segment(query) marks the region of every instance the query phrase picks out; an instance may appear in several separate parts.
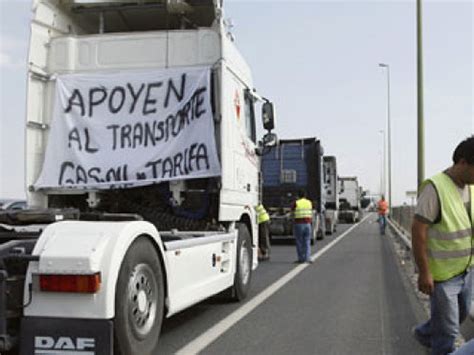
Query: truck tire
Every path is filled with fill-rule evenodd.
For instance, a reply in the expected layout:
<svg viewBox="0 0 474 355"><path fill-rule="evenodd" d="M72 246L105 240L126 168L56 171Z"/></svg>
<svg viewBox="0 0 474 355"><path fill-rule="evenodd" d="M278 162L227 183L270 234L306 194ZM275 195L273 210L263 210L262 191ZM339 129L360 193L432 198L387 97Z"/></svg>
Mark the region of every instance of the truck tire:
<svg viewBox="0 0 474 355"><path fill-rule="evenodd" d="M252 272L253 254L250 233L246 225L240 222L238 225L237 254L237 259L236 272L234 278L234 283L230 290L230 299L235 302L240 301L246 298L250 287Z"/></svg>
<svg viewBox="0 0 474 355"><path fill-rule="evenodd" d="M323 240L324 238L324 234L320 228L317 232L316 239L319 240Z"/></svg>
<svg viewBox="0 0 474 355"><path fill-rule="evenodd" d="M312 224L311 229L312 233L310 241L310 245L315 245L317 237L317 232L314 224Z"/></svg>
<svg viewBox="0 0 474 355"><path fill-rule="evenodd" d="M162 268L159 258L152 243L146 237L139 237L132 244L126 253L120 269L117 283L115 299L114 340L114 354L125 355L141 354L146 355L156 354L163 316L164 308L164 286Z"/></svg>
<svg viewBox="0 0 474 355"><path fill-rule="evenodd" d="M326 235L331 235L333 234L334 226L333 228L333 224L331 221L329 224L329 229L326 225Z"/></svg>

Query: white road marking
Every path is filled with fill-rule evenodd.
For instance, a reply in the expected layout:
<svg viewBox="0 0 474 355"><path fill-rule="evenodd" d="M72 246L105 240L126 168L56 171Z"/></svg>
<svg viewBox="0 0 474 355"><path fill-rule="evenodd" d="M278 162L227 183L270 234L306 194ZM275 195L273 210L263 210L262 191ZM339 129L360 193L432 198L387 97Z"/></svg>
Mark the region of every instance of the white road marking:
<svg viewBox="0 0 474 355"><path fill-rule="evenodd" d="M177 355L182 355L197 354L203 350L233 326L256 308L304 270L312 264L301 264L296 267L269 286L252 299L226 317L189 343L176 352ZM372 214L369 214L360 222L354 225L334 240L313 255L310 259L314 262L351 232L355 228L366 220Z"/></svg>

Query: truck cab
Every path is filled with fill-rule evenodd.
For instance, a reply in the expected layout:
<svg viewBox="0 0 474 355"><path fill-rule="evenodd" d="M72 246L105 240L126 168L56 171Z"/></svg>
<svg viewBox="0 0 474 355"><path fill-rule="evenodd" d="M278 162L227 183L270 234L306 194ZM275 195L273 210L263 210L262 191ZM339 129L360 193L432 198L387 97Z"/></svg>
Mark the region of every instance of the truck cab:
<svg viewBox="0 0 474 355"><path fill-rule="evenodd" d="M76 1L45 1L35 0L29 57L26 163L28 200L29 205L44 208L57 208L70 207L86 210L135 213L131 203L142 197L149 199L152 195L157 202L148 201L153 212L173 209L175 214L189 215L208 224L214 220L223 223L235 221L246 215L249 230L255 235L254 212L246 206L255 206L258 201L258 166L256 126L258 120L255 105L259 98L254 89L250 69L236 48L232 38L222 19L223 11L219 1L148 1L144 2ZM97 73L109 74L171 69L209 67L215 145L221 169L218 176L206 179L174 179L161 185L130 189L124 189L118 194L90 183L77 184L81 174L77 167L64 170L63 184L41 187L37 182L44 165L50 131L53 124L56 78L62 75L87 75ZM119 165L112 171L91 172L89 167L84 167L86 174L118 184L126 182ZM80 131L73 145L85 145L93 138ZM128 137L122 126L117 129L114 139L127 141ZM172 199L174 206L157 203ZM155 88L148 86L144 88L153 94ZM120 92L111 99L120 100ZM202 205L208 206L203 212Z"/></svg>
<svg viewBox="0 0 474 355"><path fill-rule="evenodd" d="M360 190L358 181L358 177L339 177L340 189L341 192L339 198L339 217L340 221L347 223L355 223L361 220L362 216L361 206L360 201Z"/></svg>
<svg viewBox="0 0 474 355"><path fill-rule="evenodd" d="M325 206L326 214L325 212L326 234L332 234L336 231L338 218L339 202L339 194L340 190L338 181L337 168L337 162L335 156L324 156L323 160L324 182L324 188Z"/></svg>
<svg viewBox="0 0 474 355"><path fill-rule="evenodd" d="M224 19L222 1L204 0L131 1L57 0L34 0L28 66L28 91L26 125L26 189L29 209L15 213L0 213L0 338L0 351L27 354L61 350L65 339L75 346L66 349L104 354L153 354L157 346L162 320L208 297L224 291L235 301L245 298L250 287L252 270L257 267L258 230L254 208L259 202L259 153L275 143L273 105L254 90L251 70L237 49ZM259 120L268 132L260 143L255 131Z"/></svg>

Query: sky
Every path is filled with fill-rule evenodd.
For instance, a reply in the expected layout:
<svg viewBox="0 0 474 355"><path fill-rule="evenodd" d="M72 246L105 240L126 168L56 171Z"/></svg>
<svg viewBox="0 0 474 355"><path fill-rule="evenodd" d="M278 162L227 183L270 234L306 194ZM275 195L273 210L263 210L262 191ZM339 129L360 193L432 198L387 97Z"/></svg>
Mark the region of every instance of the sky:
<svg viewBox="0 0 474 355"><path fill-rule="evenodd" d="M416 1L293 1L229 1L224 1L225 16L232 20L235 42L251 67L256 89L275 104L277 123L276 132L280 138L319 137L327 155L337 156L339 176L358 176L361 185L372 193L380 192L383 177L382 160L388 149L384 147L384 137L387 133L387 74L377 63L387 63L390 67L392 198L394 206L409 201L405 192L416 190L417 180L416 33ZM423 43L424 57L425 167L427 177L450 166L452 153L458 143L474 133L473 84L474 5L472 1L437 1L423 0ZM31 3L27 1L0 0L0 197L24 197L24 136L26 92L26 67Z"/></svg>

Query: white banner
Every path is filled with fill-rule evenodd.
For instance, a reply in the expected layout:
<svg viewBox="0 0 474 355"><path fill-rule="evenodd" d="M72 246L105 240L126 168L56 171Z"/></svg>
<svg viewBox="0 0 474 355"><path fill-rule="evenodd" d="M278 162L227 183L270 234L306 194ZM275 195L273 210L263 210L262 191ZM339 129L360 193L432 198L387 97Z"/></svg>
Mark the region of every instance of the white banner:
<svg viewBox="0 0 474 355"><path fill-rule="evenodd" d="M221 175L215 142L213 117L210 99L210 68L182 68L124 72L62 75L57 78L55 99L52 124L42 171L35 185L35 189L54 188L85 188L102 189L137 186L179 179L200 178Z"/></svg>

